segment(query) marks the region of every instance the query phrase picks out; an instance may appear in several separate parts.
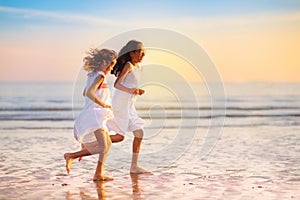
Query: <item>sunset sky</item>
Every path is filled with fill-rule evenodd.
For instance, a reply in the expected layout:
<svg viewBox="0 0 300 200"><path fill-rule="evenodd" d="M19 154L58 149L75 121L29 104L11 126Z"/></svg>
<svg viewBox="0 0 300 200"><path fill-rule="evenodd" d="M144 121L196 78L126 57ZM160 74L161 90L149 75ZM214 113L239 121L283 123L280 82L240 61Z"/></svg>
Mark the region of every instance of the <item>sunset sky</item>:
<svg viewBox="0 0 300 200"><path fill-rule="evenodd" d="M177 0L143 1L119 1L79 0L45 1L28 0L24 1L16 0L0 0L0 81L74 81L76 77L86 51L91 47L95 47L112 37L124 32L148 27L168 29L187 36L199 44L206 51L210 58L216 65L223 80L229 82L269 81L274 82L291 82L300 81L300 0L267 0L223 1L219 0L205 1L200 0L182 1Z"/></svg>

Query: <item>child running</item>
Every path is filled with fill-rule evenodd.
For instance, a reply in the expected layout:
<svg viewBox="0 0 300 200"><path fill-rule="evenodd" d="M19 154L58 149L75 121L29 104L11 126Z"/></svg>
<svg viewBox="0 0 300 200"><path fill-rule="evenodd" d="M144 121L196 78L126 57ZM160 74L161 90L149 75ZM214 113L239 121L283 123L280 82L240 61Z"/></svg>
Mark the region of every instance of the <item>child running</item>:
<svg viewBox="0 0 300 200"><path fill-rule="evenodd" d="M109 136L105 128L105 122L113 117L112 110L110 103L110 93L105 77L112 69L116 63L116 54L113 50L103 49L100 50L96 49L90 49L89 55L84 58L84 68L88 73L88 78L84 92L85 100L85 106L75 121L74 130L74 136L76 140L82 144L83 150L71 153L65 153L64 157L66 161L66 169L69 174L71 166L74 159L95 154L99 154L98 162L93 179L95 181L102 181L113 180L113 177L104 176L103 172L105 160L112 142L118 142L123 140L125 136L118 134Z"/></svg>
<svg viewBox="0 0 300 200"><path fill-rule="evenodd" d="M142 69L139 65L145 55L145 51L143 43L135 40L131 40L120 50L117 61L111 73L115 75L117 78L114 84L116 90L112 100L113 109L114 117L114 121L119 128L124 132L133 132L134 138L132 148L132 160L130 169L130 173L138 174L141 173L151 173L150 171L142 168L138 165L138 159L140 151L142 141L144 133L143 128L144 124L144 120L139 117L135 108L134 104L137 95L142 95L145 91L138 87L141 73Z"/></svg>

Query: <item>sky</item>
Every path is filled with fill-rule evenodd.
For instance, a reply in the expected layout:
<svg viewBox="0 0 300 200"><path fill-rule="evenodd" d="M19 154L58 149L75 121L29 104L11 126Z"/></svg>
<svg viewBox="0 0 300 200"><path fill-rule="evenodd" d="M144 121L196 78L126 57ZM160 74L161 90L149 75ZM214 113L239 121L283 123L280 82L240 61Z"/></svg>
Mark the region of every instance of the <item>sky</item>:
<svg viewBox="0 0 300 200"><path fill-rule="evenodd" d="M300 77L300 0L248 0L242 1L222 0L192 0L188 1L170 0L135 1L131 0L124 1L78 0L43 1L31 0L22 1L18 0L0 0L0 81L74 81L82 64L82 60L87 50L92 47L96 47L114 36L129 31L146 28L155 28L171 30L183 34L201 46L217 68L223 81L228 82L300 82ZM145 62L151 63L154 57L150 50L149 55ZM171 56L163 56L158 62L165 62ZM167 63L175 66L175 61Z"/></svg>

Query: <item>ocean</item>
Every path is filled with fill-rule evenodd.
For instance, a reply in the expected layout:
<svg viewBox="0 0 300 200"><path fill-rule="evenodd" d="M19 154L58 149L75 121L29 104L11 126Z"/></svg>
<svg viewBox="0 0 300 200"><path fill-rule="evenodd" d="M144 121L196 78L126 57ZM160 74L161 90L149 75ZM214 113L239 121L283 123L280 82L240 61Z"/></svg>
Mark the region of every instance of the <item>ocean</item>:
<svg viewBox="0 0 300 200"><path fill-rule="evenodd" d="M97 156L86 157L80 162L74 161L70 176L65 172L63 153L78 150L79 146L73 138L73 128L74 120L84 105L82 94L84 84L68 82L0 82L0 152L0 199L96 199L100 198L115 199L251 199L300 199L300 83L270 83L260 82L238 83L224 83L224 95L212 97L212 91L203 83L191 83L187 86L176 83L165 85L144 85L146 94L137 98L136 107L139 114L145 121L145 134L139 164L153 171L152 175L129 175L131 157L132 133L127 133L125 141L113 145L108 156L106 166L107 173L116 179L110 182L93 183L92 178L97 160Z"/></svg>

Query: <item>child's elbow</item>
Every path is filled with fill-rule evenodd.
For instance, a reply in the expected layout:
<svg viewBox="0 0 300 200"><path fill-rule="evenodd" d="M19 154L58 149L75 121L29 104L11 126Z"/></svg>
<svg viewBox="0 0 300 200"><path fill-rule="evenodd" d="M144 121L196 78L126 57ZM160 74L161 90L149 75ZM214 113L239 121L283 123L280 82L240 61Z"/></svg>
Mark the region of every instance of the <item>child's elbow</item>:
<svg viewBox="0 0 300 200"><path fill-rule="evenodd" d="M85 95L91 99L93 98L93 92L91 90L87 90L85 94Z"/></svg>
<svg viewBox="0 0 300 200"><path fill-rule="evenodd" d="M114 88L118 88L119 85L116 81L114 84Z"/></svg>

